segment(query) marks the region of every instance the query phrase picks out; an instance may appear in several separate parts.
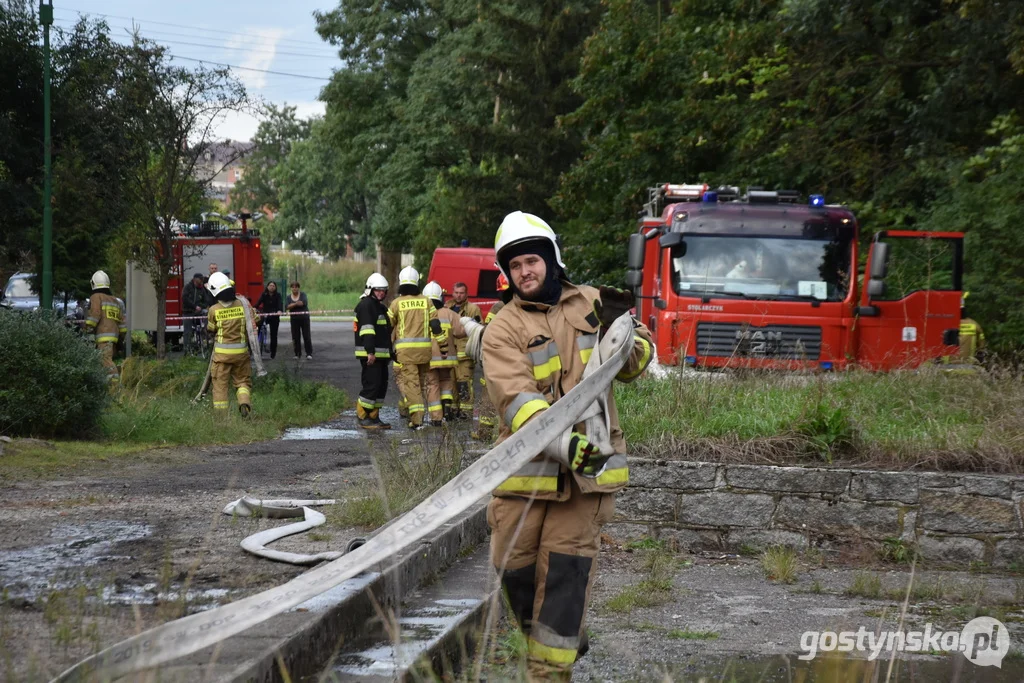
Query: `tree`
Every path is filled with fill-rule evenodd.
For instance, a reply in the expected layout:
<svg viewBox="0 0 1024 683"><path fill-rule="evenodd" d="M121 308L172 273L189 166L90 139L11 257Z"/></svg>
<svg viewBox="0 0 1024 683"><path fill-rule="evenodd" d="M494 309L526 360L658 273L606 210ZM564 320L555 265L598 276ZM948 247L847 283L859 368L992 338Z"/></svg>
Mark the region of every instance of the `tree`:
<svg viewBox="0 0 1024 683"><path fill-rule="evenodd" d="M213 143L213 127L224 113L246 109L250 103L244 87L226 69L184 68L172 64L164 49L136 38L131 55L128 87L133 102L148 109L148 114L133 121L130 143L147 152L140 162L126 170L126 188L130 201L129 224L120 247L122 253L130 249L134 258L150 275L158 297L157 320L157 349L159 358L165 356L166 302L167 283L174 264L173 241L179 231L180 222L199 213L211 181L221 170L240 156L243 150Z"/></svg>
<svg viewBox="0 0 1024 683"><path fill-rule="evenodd" d="M266 207L277 213L280 207L280 190L273 180L274 169L287 158L295 143L307 139L310 134L311 121L300 119L296 116L296 107L285 105L279 108L273 104L268 104L264 111L266 117L259 125L253 140L254 147L247 156L243 176L233 189L231 200L245 210L256 211Z"/></svg>

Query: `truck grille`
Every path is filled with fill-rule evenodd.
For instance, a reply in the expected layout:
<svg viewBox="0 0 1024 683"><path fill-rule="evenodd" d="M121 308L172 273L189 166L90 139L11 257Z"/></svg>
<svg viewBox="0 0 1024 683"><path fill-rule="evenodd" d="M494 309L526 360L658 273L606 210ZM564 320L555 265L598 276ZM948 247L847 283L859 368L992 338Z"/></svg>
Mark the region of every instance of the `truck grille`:
<svg viewBox="0 0 1024 683"><path fill-rule="evenodd" d="M700 356L723 357L731 356L793 360L818 360L821 349L821 328L815 326L769 325L761 327L738 323L722 323L700 322L697 327L697 352Z"/></svg>

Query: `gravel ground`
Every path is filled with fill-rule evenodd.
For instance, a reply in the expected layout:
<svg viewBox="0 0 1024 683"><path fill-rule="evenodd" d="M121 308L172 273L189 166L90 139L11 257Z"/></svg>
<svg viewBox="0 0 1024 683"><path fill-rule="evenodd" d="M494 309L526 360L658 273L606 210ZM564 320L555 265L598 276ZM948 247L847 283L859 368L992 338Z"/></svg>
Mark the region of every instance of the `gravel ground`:
<svg viewBox="0 0 1024 683"><path fill-rule="evenodd" d="M590 653L577 664L573 681L709 680L766 681L814 680L845 681L870 680L871 664L864 659L826 662L821 654L810 664L795 659L801 648L801 634L808 631L896 630L900 612L896 601L844 596L859 572L870 571L880 577L883 591L906 588L910 570L882 566L857 568L849 564L825 561L825 567L802 566L795 584L785 585L767 580L757 559L714 553L676 555L672 571L672 594L664 603L625 612L609 610L608 601L647 576L648 551L628 551L619 544L604 545L587 625L592 637ZM1005 620L1015 652L1000 668L976 666L960 655L908 657L901 661L898 680L952 680L953 666L962 667L961 681L1024 681L1024 604L1020 604L1024 582L1018 577L960 572L927 572L918 574L918 585L943 586L947 597L939 602L925 601L911 605L903 630L922 629L930 621L935 629L960 631L974 615L971 609L976 604ZM881 669L883 681L888 661Z"/></svg>
<svg viewBox="0 0 1024 683"><path fill-rule="evenodd" d="M220 512L227 503L244 495L268 498L341 498L354 482L374 478L370 455L376 443L399 449L436 437L429 431L412 435L396 423L392 431L370 436L356 428L354 411L348 411L324 426L345 438L279 440L242 445L161 450L159 457L104 467L61 479L20 481L0 485L0 583L6 597L0 605L0 680L48 680L78 659L144 628L195 610L233 600L286 581L305 569L255 558L241 551L240 540L257 531L283 522L229 517ZM283 328L278 358L267 365L288 363L306 378L328 381L346 391L353 402L359 390L359 367L353 355L350 323L315 323L313 327L314 360L293 360ZM326 527L278 542L273 547L298 553L343 549L348 540L364 531ZM397 409L385 408L384 417L397 423ZM387 403L396 407L398 396L392 384Z"/></svg>

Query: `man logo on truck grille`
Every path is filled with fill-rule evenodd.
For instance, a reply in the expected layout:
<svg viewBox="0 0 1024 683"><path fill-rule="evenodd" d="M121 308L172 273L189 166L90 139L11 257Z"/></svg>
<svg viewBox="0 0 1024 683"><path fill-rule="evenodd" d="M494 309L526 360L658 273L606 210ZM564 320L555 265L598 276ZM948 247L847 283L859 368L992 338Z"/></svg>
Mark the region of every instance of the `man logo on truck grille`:
<svg viewBox="0 0 1024 683"><path fill-rule="evenodd" d="M781 352L783 336L781 332L744 329L735 332L737 350L746 355L774 355Z"/></svg>

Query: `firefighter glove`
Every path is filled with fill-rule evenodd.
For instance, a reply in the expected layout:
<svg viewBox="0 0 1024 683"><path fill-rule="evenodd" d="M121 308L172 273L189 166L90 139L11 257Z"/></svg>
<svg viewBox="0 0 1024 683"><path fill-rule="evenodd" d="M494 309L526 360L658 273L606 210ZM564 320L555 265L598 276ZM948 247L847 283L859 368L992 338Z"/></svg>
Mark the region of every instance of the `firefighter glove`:
<svg viewBox="0 0 1024 683"><path fill-rule="evenodd" d="M596 464L595 460L605 460L608 458L602 458L599 449L588 441L585 435L578 432L572 432L569 439L569 450L568 454L569 466L577 473L584 474Z"/></svg>
<svg viewBox="0 0 1024 683"><path fill-rule="evenodd" d="M602 327L608 327L618 318L632 309L634 305L634 296L632 292L602 285L599 289L600 298L594 302L594 309Z"/></svg>

